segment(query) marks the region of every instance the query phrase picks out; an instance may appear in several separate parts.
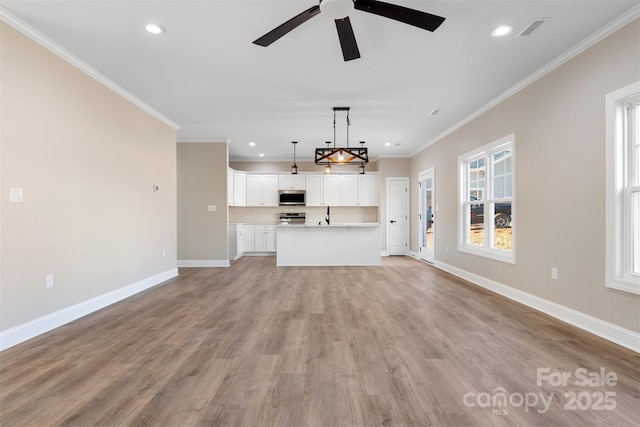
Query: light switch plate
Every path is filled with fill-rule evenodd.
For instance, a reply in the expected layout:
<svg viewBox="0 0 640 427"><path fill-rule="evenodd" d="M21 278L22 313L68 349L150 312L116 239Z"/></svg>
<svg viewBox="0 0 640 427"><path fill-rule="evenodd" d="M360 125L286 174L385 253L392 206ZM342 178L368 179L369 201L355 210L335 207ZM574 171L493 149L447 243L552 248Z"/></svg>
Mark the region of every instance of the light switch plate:
<svg viewBox="0 0 640 427"><path fill-rule="evenodd" d="M10 203L23 203L24 199L23 198L23 189L21 188L10 188Z"/></svg>
<svg viewBox="0 0 640 427"><path fill-rule="evenodd" d="M216 209L216 205L208 205L208 211L211 212L215 212L217 208Z"/></svg>

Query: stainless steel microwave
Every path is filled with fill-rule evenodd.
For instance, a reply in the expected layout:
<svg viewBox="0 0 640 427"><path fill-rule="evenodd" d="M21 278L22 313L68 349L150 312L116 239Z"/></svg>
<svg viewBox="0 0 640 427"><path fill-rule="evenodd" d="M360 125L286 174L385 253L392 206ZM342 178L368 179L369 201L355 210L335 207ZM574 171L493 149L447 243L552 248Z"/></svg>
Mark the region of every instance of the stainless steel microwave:
<svg viewBox="0 0 640 427"><path fill-rule="evenodd" d="M306 204L305 198L306 194L304 190L280 190L279 193L279 206L305 206Z"/></svg>

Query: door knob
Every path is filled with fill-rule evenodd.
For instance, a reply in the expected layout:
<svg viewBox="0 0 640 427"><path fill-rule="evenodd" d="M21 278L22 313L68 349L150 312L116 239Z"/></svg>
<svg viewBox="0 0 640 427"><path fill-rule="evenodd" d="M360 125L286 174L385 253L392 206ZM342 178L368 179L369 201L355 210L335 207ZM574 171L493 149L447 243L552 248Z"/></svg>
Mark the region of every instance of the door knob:
<svg viewBox="0 0 640 427"><path fill-rule="evenodd" d="M393 220L389 221L392 223L396 223L398 221Z"/></svg>

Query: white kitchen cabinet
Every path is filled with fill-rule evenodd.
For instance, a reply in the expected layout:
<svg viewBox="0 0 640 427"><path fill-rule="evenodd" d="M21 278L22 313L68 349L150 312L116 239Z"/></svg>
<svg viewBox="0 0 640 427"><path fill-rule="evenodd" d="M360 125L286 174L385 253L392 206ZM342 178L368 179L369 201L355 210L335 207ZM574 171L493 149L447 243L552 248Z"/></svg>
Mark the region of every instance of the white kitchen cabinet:
<svg viewBox="0 0 640 427"><path fill-rule="evenodd" d="M340 175L309 174L306 178L306 206L340 206Z"/></svg>
<svg viewBox="0 0 640 427"><path fill-rule="evenodd" d="M359 198L358 183L358 175L341 175L340 178L340 206L357 206Z"/></svg>
<svg viewBox="0 0 640 427"><path fill-rule="evenodd" d="M236 238L237 242L236 247L236 259L241 257L245 251L245 225L243 224L237 224L236 227Z"/></svg>
<svg viewBox="0 0 640 427"><path fill-rule="evenodd" d="M357 206L377 206L378 204L377 200L378 190L378 175L370 173L368 174L358 175L358 197Z"/></svg>
<svg viewBox="0 0 640 427"><path fill-rule="evenodd" d="M377 185L378 175L374 173L364 174L345 174L341 175L337 174L326 175L322 174L309 174L306 178L306 206L377 206Z"/></svg>
<svg viewBox="0 0 640 427"><path fill-rule="evenodd" d="M276 234L277 226L273 225L255 225L254 234L254 252L276 252Z"/></svg>
<svg viewBox="0 0 640 427"><path fill-rule="evenodd" d="M344 175L341 176L340 189L340 206L377 206L377 184L378 174L368 173L370 174Z"/></svg>
<svg viewBox="0 0 640 427"><path fill-rule="evenodd" d="M330 175L323 175L324 185L323 191L324 205L329 206L341 206L341 181L342 175L336 175L332 174Z"/></svg>
<svg viewBox="0 0 640 427"><path fill-rule="evenodd" d="M231 186L228 185L228 192L231 188L232 197L228 197L230 206L246 206L246 174L242 172L233 171L232 176L234 177L231 179L230 177L231 173L228 174L228 179L233 181Z"/></svg>
<svg viewBox="0 0 640 427"><path fill-rule="evenodd" d="M278 175L268 175L246 174L246 206L278 206Z"/></svg>
<svg viewBox="0 0 640 427"><path fill-rule="evenodd" d="M237 237L236 232L237 229L236 224L228 224L227 231L227 246L228 252L227 252L229 260L235 259L237 251Z"/></svg>
<svg viewBox="0 0 640 427"><path fill-rule="evenodd" d="M252 224L244 224L244 252L255 252L255 226Z"/></svg>
<svg viewBox="0 0 640 427"><path fill-rule="evenodd" d="M306 176L306 206L324 206L323 183L323 179L324 175L318 174L311 174Z"/></svg>
<svg viewBox="0 0 640 427"><path fill-rule="evenodd" d="M282 174L278 176L279 180L279 190L306 190L306 184L305 175L299 174Z"/></svg>
<svg viewBox="0 0 640 427"><path fill-rule="evenodd" d="M247 206L259 206L263 203L262 200L262 175L247 175L246 186Z"/></svg>
<svg viewBox="0 0 640 427"><path fill-rule="evenodd" d="M230 168L228 168L227 175L227 194L228 206L233 206L234 196L234 170Z"/></svg>

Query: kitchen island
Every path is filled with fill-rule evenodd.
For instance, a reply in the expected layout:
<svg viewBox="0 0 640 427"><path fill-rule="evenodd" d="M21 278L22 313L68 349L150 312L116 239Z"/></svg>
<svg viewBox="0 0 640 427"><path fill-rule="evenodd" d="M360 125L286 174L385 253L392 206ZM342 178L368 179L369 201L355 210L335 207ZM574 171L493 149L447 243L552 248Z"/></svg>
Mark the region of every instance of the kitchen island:
<svg viewBox="0 0 640 427"><path fill-rule="evenodd" d="M315 224L297 225L279 225L277 231L277 266L381 266L380 231L379 223L354 223L352 224L343 224L319 225Z"/></svg>

